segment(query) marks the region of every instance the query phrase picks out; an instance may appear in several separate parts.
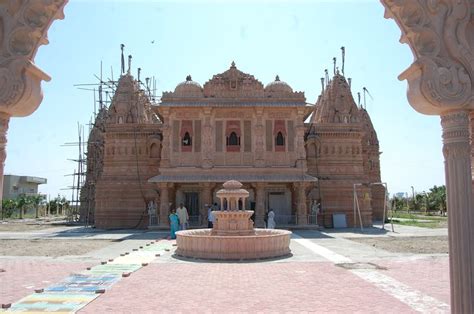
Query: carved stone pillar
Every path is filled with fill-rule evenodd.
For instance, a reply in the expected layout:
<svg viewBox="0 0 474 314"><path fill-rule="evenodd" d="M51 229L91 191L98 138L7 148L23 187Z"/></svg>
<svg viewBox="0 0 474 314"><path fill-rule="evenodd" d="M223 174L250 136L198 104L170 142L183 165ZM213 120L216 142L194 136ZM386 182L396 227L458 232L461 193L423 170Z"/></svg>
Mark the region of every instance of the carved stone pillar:
<svg viewBox="0 0 474 314"><path fill-rule="evenodd" d="M203 162L202 163L202 167L207 169L212 168L213 164L214 147L213 142L213 129L211 123L211 108L204 108L204 122L202 136L202 158Z"/></svg>
<svg viewBox="0 0 474 314"><path fill-rule="evenodd" d="M297 161L297 165L299 168L303 168L305 172L307 168L306 153L304 137L305 133L304 118L304 109L299 108L298 111L296 130L296 143Z"/></svg>
<svg viewBox="0 0 474 314"><path fill-rule="evenodd" d="M163 136L162 147L161 156L160 167L169 167L170 165L170 149L171 145L170 141L171 141L169 118L168 115L169 113L166 107L162 112L163 116L163 120L164 119L162 128Z"/></svg>
<svg viewBox="0 0 474 314"><path fill-rule="evenodd" d="M165 227L169 226L169 222L168 218L169 214L169 188L167 183L159 183L158 185L160 193L160 204L159 208L160 222L160 226Z"/></svg>
<svg viewBox="0 0 474 314"><path fill-rule="evenodd" d="M260 228L264 226L265 208L265 183L260 182L255 184L255 203L256 201L255 208L255 226Z"/></svg>
<svg viewBox="0 0 474 314"><path fill-rule="evenodd" d="M54 20L64 18L63 9L68 0L49 1L45 0L30 1L0 1L0 176L0 210L3 197L3 180L4 164L6 157L6 148L8 123L10 117L21 117L30 115L39 107L43 97L41 87L41 81L49 81L50 77L34 64L34 58L39 47L47 42L47 32Z"/></svg>
<svg viewBox="0 0 474 314"><path fill-rule="evenodd" d="M307 217L306 192L305 192L307 183L303 182L296 182L298 183L294 183L294 188L296 192L297 202L297 224L300 225L307 225Z"/></svg>
<svg viewBox="0 0 474 314"><path fill-rule="evenodd" d="M9 122L10 117L8 115L0 113L0 211L4 210L2 209L3 192L4 164L6 159L7 153L6 155L7 134Z"/></svg>
<svg viewBox="0 0 474 314"><path fill-rule="evenodd" d="M467 111L458 111L442 115L441 122L443 129L443 151L445 159L446 182L447 188L448 225L449 229L450 267L450 275L452 291L452 312L457 313L474 313L474 288L472 284L474 280L474 206L472 196L471 155L469 124L469 116Z"/></svg>
<svg viewBox="0 0 474 314"><path fill-rule="evenodd" d="M255 135L256 139L255 146L255 165L258 167L264 167L265 165L264 154L264 136L263 113L263 109L261 108L257 108L256 116Z"/></svg>
<svg viewBox="0 0 474 314"><path fill-rule="evenodd" d="M472 192L471 151L469 136L469 119L468 112L474 110L473 96L474 56L472 33L472 25L474 21L473 9L474 3L468 0L423 1L403 0L380 0L386 9L385 17L395 19L402 32L401 42L408 44L415 58L414 63L398 77L408 82L408 99L412 107L420 113L432 115L440 115L443 129L443 151L445 158L445 168L449 222L448 227L450 251L451 311L455 313L474 313L474 208Z"/></svg>

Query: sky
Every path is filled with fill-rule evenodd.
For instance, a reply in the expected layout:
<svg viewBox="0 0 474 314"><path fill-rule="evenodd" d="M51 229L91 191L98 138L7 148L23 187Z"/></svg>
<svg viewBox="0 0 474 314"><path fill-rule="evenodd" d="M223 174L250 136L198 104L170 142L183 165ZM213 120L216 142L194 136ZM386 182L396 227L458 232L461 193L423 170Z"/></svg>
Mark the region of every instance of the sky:
<svg viewBox="0 0 474 314"><path fill-rule="evenodd" d="M390 193L411 192L411 186L418 192L426 191L434 185L444 185L444 171L439 117L419 114L409 104L406 97L407 83L396 79L414 60L408 46L399 43L400 31L393 20L384 19L384 9L378 0L298 1L189 1L161 1L157 0L139 1L71 0L65 9L65 19L54 22L48 33L49 45L40 47L34 62L52 77L52 81L43 83L44 99L38 110L28 117L10 119L5 173L46 177L49 183L40 186L40 193L70 197L71 191L65 189L72 184L72 173L77 165L68 159L78 158L77 147L64 145L78 140L78 123L87 126L94 111L93 93L79 89L73 85L84 83L96 83L102 61L104 78L117 78L120 68L120 44L125 44L125 53L133 55L132 74L136 74L136 67L142 67L141 77L155 76L159 95L164 91L171 91L189 74L202 85L214 75L228 69L233 60L242 72L251 73L264 84L272 82L277 74L297 91L304 91L308 102L315 103L321 91L320 78L324 76L324 68L332 69L332 58L336 56L340 67L341 54L340 47L346 46L345 75L352 78L352 88L355 100L364 86L368 89L373 99L367 97L367 109L377 132L380 144L382 181L387 182Z"/></svg>

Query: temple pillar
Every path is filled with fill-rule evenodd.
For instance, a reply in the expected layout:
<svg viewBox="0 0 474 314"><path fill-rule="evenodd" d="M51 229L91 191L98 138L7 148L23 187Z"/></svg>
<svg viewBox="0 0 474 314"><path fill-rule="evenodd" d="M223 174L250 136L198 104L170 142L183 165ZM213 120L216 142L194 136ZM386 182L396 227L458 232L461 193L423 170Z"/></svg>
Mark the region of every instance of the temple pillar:
<svg viewBox="0 0 474 314"><path fill-rule="evenodd" d="M214 151L213 138L214 138L212 125L211 122L211 113L212 109L210 107L206 107L203 111L204 115L204 122L202 136L202 148L203 146L202 153L202 168L209 169L213 167Z"/></svg>
<svg viewBox="0 0 474 314"><path fill-rule="evenodd" d="M34 59L38 49L42 44L48 44L47 33L54 20L64 18L63 9L68 0L48 1L42 1L0 1L0 124L0 211L2 211L4 166L6 155L7 132L10 117L22 117L30 115L38 108L43 98L40 82L52 79L34 64Z"/></svg>
<svg viewBox="0 0 474 314"><path fill-rule="evenodd" d="M168 218L169 214L169 188L167 183L159 183L158 186L160 193L160 204L159 208L160 222L160 226L165 227L169 226L169 222Z"/></svg>
<svg viewBox="0 0 474 314"><path fill-rule="evenodd" d="M7 133L9 124L9 120L10 118L8 115L0 113L0 210L2 213L1 217L3 218L3 210L2 206L3 194L4 170L4 166L7 154L6 155Z"/></svg>
<svg viewBox="0 0 474 314"><path fill-rule="evenodd" d="M255 163L256 167L263 167L265 166L264 151L265 153L264 144L264 134L265 132L263 122L263 108L257 107L256 110L256 114L255 137Z"/></svg>
<svg viewBox="0 0 474 314"><path fill-rule="evenodd" d="M200 195L201 203L200 213L201 219L201 226L206 227L207 227L208 218L207 213L207 209L205 205L212 205L212 184L207 182L201 184L201 191Z"/></svg>
<svg viewBox="0 0 474 314"><path fill-rule="evenodd" d="M456 111L441 115L441 124L443 128L443 151L445 159L445 172L446 176L448 217L450 260L450 277L452 290L451 297L451 305L453 313L474 313L474 288L472 284L474 280L474 238L474 207L472 195L471 154L469 123L469 115L467 111Z"/></svg>
<svg viewBox="0 0 474 314"><path fill-rule="evenodd" d="M298 183L294 183L294 188L296 192L297 202L297 224L300 225L306 225L308 224L307 217L306 192L305 193L306 183L304 182L296 182Z"/></svg>
<svg viewBox="0 0 474 314"><path fill-rule="evenodd" d="M431 115L440 115L443 132L443 152L445 160L445 169L448 215L448 223L451 293L451 312L456 313L474 313L474 208L472 192L472 176L469 133L469 111L474 111L474 104L473 100L474 54L472 47L472 26L474 19L472 12L474 5L470 0L433 1L391 0L380 0L386 9L385 17L395 19L402 32L402 42L407 43L410 47L415 59L412 65L399 76L399 80L408 80L408 99L411 106L420 113Z"/></svg>
<svg viewBox="0 0 474 314"><path fill-rule="evenodd" d="M265 184L260 182L255 184L255 203L256 201L255 208L255 226L260 228L264 226L265 210Z"/></svg>
<svg viewBox="0 0 474 314"><path fill-rule="evenodd" d="M169 120L169 109L165 107L162 111L163 118L162 135L163 133L162 149L161 154L160 167L169 167L170 165L170 160L171 134Z"/></svg>

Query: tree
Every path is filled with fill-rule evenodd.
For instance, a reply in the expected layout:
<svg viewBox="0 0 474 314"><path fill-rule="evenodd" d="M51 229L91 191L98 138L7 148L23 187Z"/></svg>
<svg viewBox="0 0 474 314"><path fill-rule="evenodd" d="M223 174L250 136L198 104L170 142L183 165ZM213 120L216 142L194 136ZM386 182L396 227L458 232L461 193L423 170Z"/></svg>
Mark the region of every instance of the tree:
<svg viewBox="0 0 474 314"><path fill-rule="evenodd" d="M30 207L32 203L32 199L31 196L27 196L26 194L20 194L18 198L17 199L17 208L19 209L20 213L20 219L23 219L25 211Z"/></svg>
<svg viewBox="0 0 474 314"><path fill-rule="evenodd" d="M47 196L38 194L39 195L34 195L30 197L31 204L35 207L35 217L38 218L39 218L39 206L45 202L46 197Z"/></svg>
<svg viewBox="0 0 474 314"><path fill-rule="evenodd" d="M49 201L50 214L51 213L53 213L57 215L57 214L62 213L69 208L69 201L67 201L65 197L58 194L59 195L55 198Z"/></svg>
<svg viewBox="0 0 474 314"><path fill-rule="evenodd" d="M3 199L2 202L2 219L6 218L10 218L13 214L13 213L17 207L18 209L17 201L12 199Z"/></svg>
<svg viewBox="0 0 474 314"><path fill-rule="evenodd" d="M439 186L439 187L435 185L434 187L430 189L430 191L428 195L428 202L431 209L441 211L439 212L443 214L445 213L447 209L446 202L446 187L444 186Z"/></svg>

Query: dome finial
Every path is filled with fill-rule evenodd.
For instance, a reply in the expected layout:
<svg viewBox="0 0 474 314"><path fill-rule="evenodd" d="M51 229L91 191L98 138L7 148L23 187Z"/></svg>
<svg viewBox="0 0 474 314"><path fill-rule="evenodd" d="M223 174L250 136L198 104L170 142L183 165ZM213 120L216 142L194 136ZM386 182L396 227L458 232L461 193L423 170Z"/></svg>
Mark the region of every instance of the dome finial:
<svg viewBox="0 0 474 314"><path fill-rule="evenodd" d="M187 75L186 77L186 81L192 81L192 79L191 75Z"/></svg>
<svg viewBox="0 0 474 314"><path fill-rule="evenodd" d="M235 62L233 61L232 60L231 67L232 68L236 68Z"/></svg>
<svg viewBox="0 0 474 314"><path fill-rule="evenodd" d="M280 81L279 75L276 75L275 80L276 81Z"/></svg>

